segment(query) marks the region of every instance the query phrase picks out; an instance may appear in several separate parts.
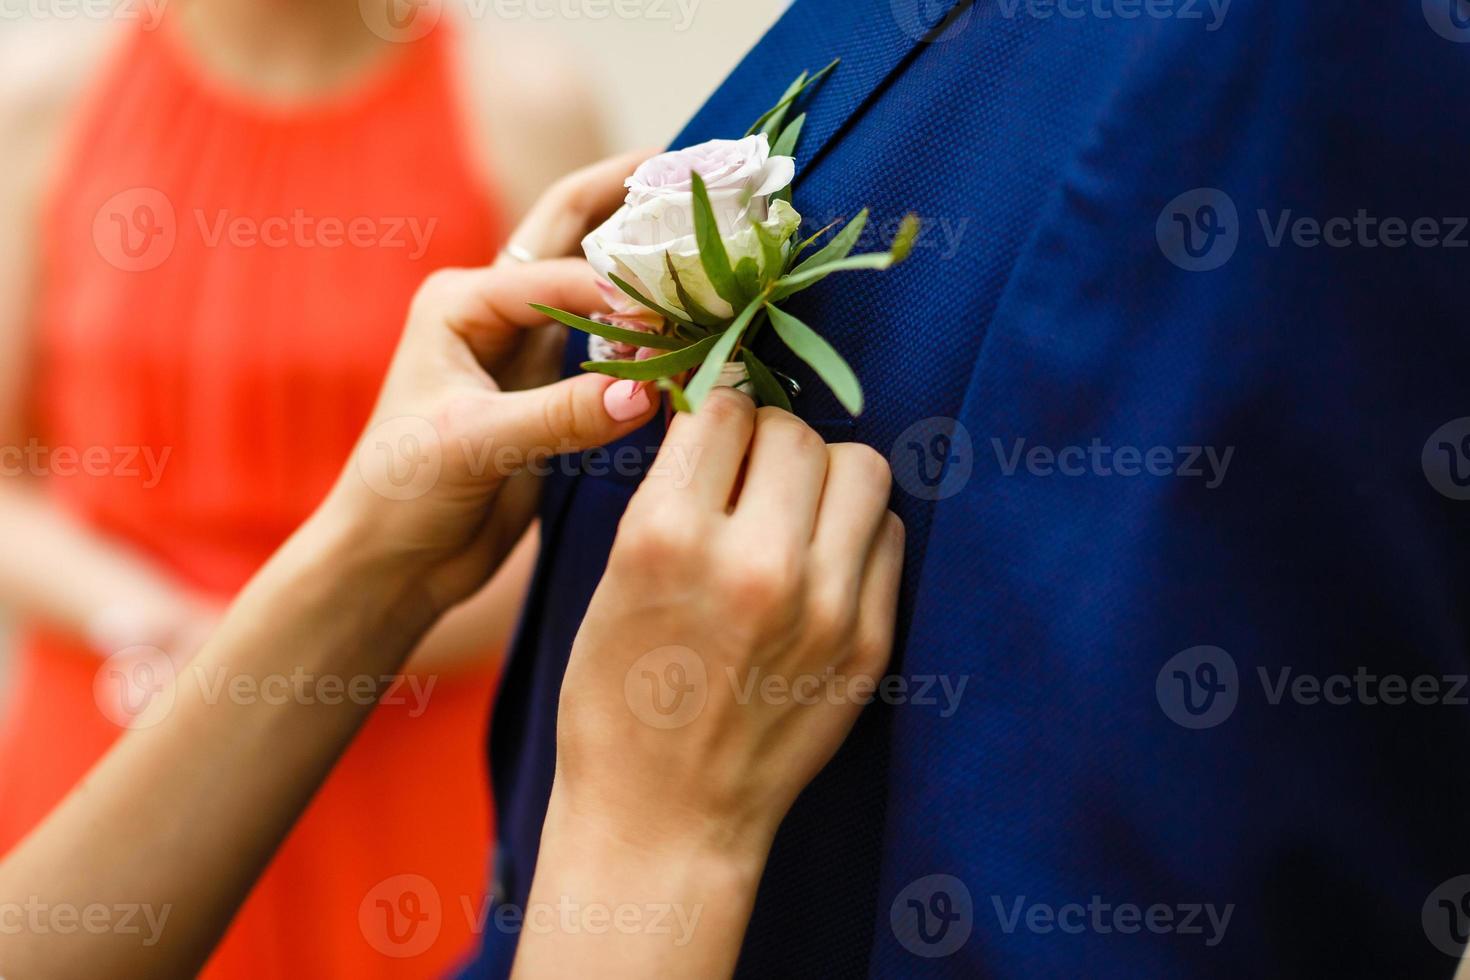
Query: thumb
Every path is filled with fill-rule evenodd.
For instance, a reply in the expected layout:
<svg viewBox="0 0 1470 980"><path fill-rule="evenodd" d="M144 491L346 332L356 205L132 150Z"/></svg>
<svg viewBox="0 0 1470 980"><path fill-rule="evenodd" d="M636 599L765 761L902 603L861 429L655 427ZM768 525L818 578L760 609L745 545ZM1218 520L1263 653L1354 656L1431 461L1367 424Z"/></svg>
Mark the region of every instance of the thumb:
<svg viewBox="0 0 1470 980"><path fill-rule="evenodd" d="M652 418L658 406L648 383L613 379L597 374L583 374L543 387L523 391L502 393L498 398L493 417L497 445L514 447L526 461L535 461L550 455L581 451L610 443L640 428Z"/></svg>

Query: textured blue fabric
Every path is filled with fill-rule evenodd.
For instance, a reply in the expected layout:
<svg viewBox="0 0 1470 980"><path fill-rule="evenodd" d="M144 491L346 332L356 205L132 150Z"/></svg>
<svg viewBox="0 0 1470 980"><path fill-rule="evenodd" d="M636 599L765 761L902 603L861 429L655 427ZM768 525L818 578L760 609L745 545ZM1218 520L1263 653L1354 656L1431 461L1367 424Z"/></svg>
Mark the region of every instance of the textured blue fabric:
<svg viewBox="0 0 1470 980"><path fill-rule="evenodd" d="M1445 218L1470 214L1462 168L1470 155L1466 47L1438 35L1417 0L1323 6L1292 0L1236 0L1222 20L1138 16L1032 17L1025 2L961 4L897 0L799 0L676 142L738 134L798 71L843 55L843 66L814 100L801 147L796 202L813 227L869 204L883 230L914 209L929 229L911 261L893 272L832 278L789 304L852 360L868 390L869 410L853 423L803 368L776 348L761 351L806 385L796 409L832 439L858 439L891 454L904 479L892 503L910 528L896 673L969 680L952 715L940 705L876 705L785 821L763 882L739 969L743 976L903 977L1450 976L1454 962L1431 945L1420 909L1439 882L1470 870L1465 781L1456 762L1470 735L1467 707L1271 702L1258 673L1463 675L1470 645L1466 608L1470 505L1437 493L1420 465L1421 448L1439 425L1468 414L1467 249L1273 244L1268 230L1281 216ZM545 549L499 703L491 742L500 824L497 896L525 902L552 774L556 701L568 650L637 476L555 477L545 499ZM1234 453L1218 487L1204 477L1006 471L1018 438L1030 446L1208 447ZM1010 923L1016 905L1087 903L1232 907L1222 937L1183 931L1065 931ZM1186 271L1164 254L1155 226L1174 197L1217 187L1237 206L1235 254L1214 271ZM1194 731L1173 722L1155 688L1166 660L1198 644L1223 648L1238 669L1233 713ZM970 913L969 938L952 951L923 943L909 897L935 912L928 875L953 875L949 907ZM959 491L935 502L914 475L934 433L904 434L934 416L969 435L946 454ZM472 976L505 975L516 937L491 931ZM916 42L916 18L955 9L953 28L934 43ZM1198 194L1178 212L1205 222ZM627 444L656 446L658 423Z"/></svg>

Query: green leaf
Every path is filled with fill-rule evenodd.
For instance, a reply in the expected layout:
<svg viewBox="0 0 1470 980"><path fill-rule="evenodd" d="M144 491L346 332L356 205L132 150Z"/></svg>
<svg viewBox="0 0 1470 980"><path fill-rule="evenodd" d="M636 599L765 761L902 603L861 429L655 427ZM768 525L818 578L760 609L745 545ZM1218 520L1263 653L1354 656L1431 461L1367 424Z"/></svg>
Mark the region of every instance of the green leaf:
<svg viewBox="0 0 1470 980"><path fill-rule="evenodd" d="M794 156L795 148L803 128L807 115L803 113L784 129L772 148L772 156ZM793 195L793 186L789 184L772 194L772 200L783 200L790 203Z"/></svg>
<svg viewBox="0 0 1470 980"><path fill-rule="evenodd" d="M917 215L911 213L905 216L890 248L894 265L906 260L910 254L921 229L921 222Z"/></svg>
<svg viewBox="0 0 1470 980"><path fill-rule="evenodd" d="M804 70L785 90L775 106L763 113L744 135L748 137L758 132L766 132L768 136L783 123L789 109L804 88L809 76L809 71Z"/></svg>
<svg viewBox="0 0 1470 980"><path fill-rule="evenodd" d="M661 315L668 320L685 325L693 325L690 319L665 308L646 297L624 280L615 275L609 274L608 278L621 290L641 305L648 309Z"/></svg>
<svg viewBox="0 0 1470 980"><path fill-rule="evenodd" d="M742 358L748 370L757 395L762 404L781 408L787 411L791 411L791 405L785 389L771 371L750 349L746 348L742 352Z"/></svg>
<svg viewBox="0 0 1470 980"><path fill-rule="evenodd" d="M782 250L785 240L772 229L761 223L757 222L754 226L762 249L765 275L768 279L779 277L782 273L785 261Z"/></svg>
<svg viewBox="0 0 1470 980"><path fill-rule="evenodd" d="M795 118L782 132L780 136L775 142L771 150L771 156L792 156L804 125L807 115L804 113Z"/></svg>
<svg viewBox="0 0 1470 980"><path fill-rule="evenodd" d="M839 63L840 58L835 60L813 76L808 77L808 73L804 72L786 91L779 102L755 121L744 135L748 137L759 132L765 132L769 135L780 127L790 107L804 93L822 81Z"/></svg>
<svg viewBox="0 0 1470 980"><path fill-rule="evenodd" d="M692 407L696 411L713 388L725 363L729 361L734 348L762 305L762 300L758 298L749 303L731 325L722 333L710 340L717 340L705 358L702 365L690 381L685 393Z"/></svg>
<svg viewBox="0 0 1470 980"><path fill-rule="evenodd" d="M820 264L815 263L816 256L779 280L772 295L773 299L780 300L809 287L836 272L866 269L875 270L885 270L903 261L910 254L920 226L916 216L910 215L904 218L888 252L848 257Z"/></svg>
<svg viewBox="0 0 1470 980"><path fill-rule="evenodd" d="M807 239L804 240L793 249L788 257L788 264L794 264L798 258L816 242L820 238L837 225L838 222L834 221L821 229Z"/></svg>
<svg viewBox="0 0 1470 980"><path fill-rule="evenodd" d="M886 270L894 264L891 254L885 253L875 253L846 258L823 266L811 268L799 274L792 272L778 281L772 295L774 300L781 300L812 286L834 273L843 271L866 270Z"/></svg>
<svg viewBox="0 0 1470 980"><path fill-rule="evenodd" d="M736 265L734 270L736 279L745 297L753 297L761 289L759 263L753 258L748 256L741 259Z"/></svg>
<svg viewBox="0 0 1470 980"><path fill-rule="evenodd" d="M696 324L702 327L720 327L723 321L710 312L687 291L669 253L665 253L666 266L673 281L679 302Z"/></svg>
<svg viewBox="0 0 1470 980"><path fill-rule="evenodd" d="M865 208L822 248L793 270L793 275L846 258L855 246L866 226L870 211Z"/></svg>
<svg viewBox="0 0 1470 980"><path fill-rule="evenodd" d="M783 342L816 372L829 387L842 405L854 416L862 413L863 397L860 383L849 365L828 342L800 320L772 306L767 305L772 326Z"/></svg>
<svg viewBox="0 0 1470 980"><path fill-rule="evenodd" d="M528 304L539 312L574 329L619 343L664 350L678 350L687 346L686 342L673 337L621 328L589 319L539 304Z"/></svg>
<svg viewBox="0 0 1470 980"><path fill-rule="evenodd" d="M683 388L671 378L658 379L657 385L662 390L669 393L671 402L675 411L680 412L692 413L693 410L688 401Z"/></svg>
<svg viewBox="0 0 1470 980"><path fill-rule="evenodd" d="M647 381L677 375L701 363L720 339L722 335L715 335L671 353L639 361L584 361L581 366L584 370L623 379Z"/></svg>
<svg viewBox="0 0 1470 980"><path fill-rule="evenodd" d="M697 172L692 174L695 231L702 265L716 293L734 308L738 308L745 300L742 296L721 237L705 183Z"/></svg>

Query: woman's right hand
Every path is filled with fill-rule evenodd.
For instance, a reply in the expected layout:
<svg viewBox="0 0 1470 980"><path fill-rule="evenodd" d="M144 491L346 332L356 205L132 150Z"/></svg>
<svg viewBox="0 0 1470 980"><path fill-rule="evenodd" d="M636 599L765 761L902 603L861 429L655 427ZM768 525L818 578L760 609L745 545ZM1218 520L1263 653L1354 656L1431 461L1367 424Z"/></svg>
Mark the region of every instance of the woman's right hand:
<svg viewBox="0 0 1470 980"><path fill-rule="evenodd" d="M620 833L654 842L713 832L762 852L797 795L835 753L885 670L891 651L904 540L903 524L887 507L891 483L889 464L878 452L862 444L827 445L805 422L778 408L756 408L745 395L719 388L697 415L677 415L651 472L631 501L570 657L559 714L557 794L570 808L621 824Z"/></svg>
<svg viewBox="0 0 1470 980"><path fill-rule="evenodd" d="M729 975L764 863L777 827L798 795L838 749L885 671L891 653L903 552L904 526L887 508L891 477L886 460L869 446L826 443L802 421L778 408L756 409L748 397L730 389L716 389L696 415L677 415L654 465L625 512L609 561L571 652L559 708L556 774L527 915L569 899L584 909L659 901L688 923L688 934L601 937L575 924L552 936L523 934L516 975Z"/></svg>
<svg viewBox="0 0 1470 980"><path fill-rule="evenodd" d="M343 475L313 521L346 528L351 538L373 543L372 564L409 583L438 615L475 592L524 532L535 510L539 490L536 472L555 456L600 446L629 434L651 419L658 406L645 385L589 373L555 382L566 331L529 306L535 301L588 316L606 308L594 271L582 258L558 258L623 199L623 182L639 160L629 154L588 167L559 181L525 220L512 239L541 260L522 263L505 260L485 268L440 270L427 279L416 295L371 420Z"/></svg>

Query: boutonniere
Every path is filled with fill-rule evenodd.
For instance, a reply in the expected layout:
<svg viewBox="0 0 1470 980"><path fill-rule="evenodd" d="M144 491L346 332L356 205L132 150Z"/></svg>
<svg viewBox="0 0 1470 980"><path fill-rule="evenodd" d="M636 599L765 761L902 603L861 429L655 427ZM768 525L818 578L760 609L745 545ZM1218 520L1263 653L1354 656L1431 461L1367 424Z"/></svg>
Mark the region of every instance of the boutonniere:
<svg viewBox="0 0 1470 980"><path fill-rule="evenodd" d="M836 62L814 75L803 73L741 139L719 139L656 156L642 164L628 180L625 205L583 241L585 255L601 276L611 312L590 319L540 305L535 309L592 337L584 369L626 379L655 383L668 392L675 410L695 412L717 383L746 389L764 404L791 408L786 387L750 348L765 324L829 386L842 405L855 416L862 411L863 394L856 374L831 344L810 326L781 309L781 302L835 273L852 270L884 270L906 258L919 231L918 218L906 216L887 252L851 255L869 220L866 208L818 248L835 223L798 242L802 217L791 202L795 150L806 116L788 117L798 101L836 66Z"/></svg>

